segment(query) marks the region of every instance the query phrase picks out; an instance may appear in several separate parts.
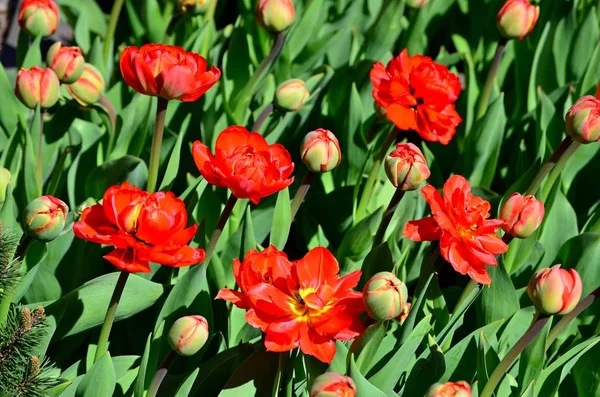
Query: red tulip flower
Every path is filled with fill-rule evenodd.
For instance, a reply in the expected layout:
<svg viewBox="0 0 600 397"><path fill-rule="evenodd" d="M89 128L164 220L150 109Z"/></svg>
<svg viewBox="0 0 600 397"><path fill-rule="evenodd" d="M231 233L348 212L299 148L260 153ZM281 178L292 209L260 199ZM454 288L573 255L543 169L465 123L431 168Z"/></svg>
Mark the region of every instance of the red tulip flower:
<svg viewBox="0 0 600 397"><path fill-rule="evenodd" d="M455 270L463 275L467 274L474 280L482 284L491 284L491 279L486 269L485 265L497 266L496 256L507 251L508 247L496 234L497 229L504 225L504 221L495 219L489 219L490 203L482 198L472 195L470 184L463 176L453 175L445 184L443 190L443 196L431 185L425 186L421 192L430 206L433 216L419 220L408 222L405 227L404 236L414 241L431 241L440 240L440 251L445 260L451 263Z"/></svg>
<svg viewBox="0 0 600 397"><path fill-rule="evenodd" d="M358 284L361 274L360 270L353 272L343 277L339 277L339 267L337 261L328 249L319 247L312 250L303 258L297 261L290 262L285 254L271 246L261 253L250 249L242 263L237 258L234 262L234 273L240 292L228 289L221 289L217 297L231 302L241 309L247 310L245 318L250 325L265 332L265 345L268 351L281 352L288 351L298 347L306 354L312 355L321 361L331 363L336 351L335 340L350 340L358 336L364 330L358 315L365 311L361 293L351 289Z"/></svg>
<svg viewBox="0 0 600 397"><path fill-rule="evenodd" d="M241 199L247 198L257 205L262 198L284 189L292 183L294 179L291 175L294 168L289 152L280 144L269 145L260 134L250 132L243 127L236 126L228 128L221 132L216 141L215 155L211 154L209 148L199 141L194 142L192 150L195 163L203 177L212 185L229 188L234 196Z"/></svg>
<svg viewBox="0 0 600 397"><path fill-rule="evenodd" d="M398 57L392 59L387 66L380 62L376 63L372 69L370 75L373 86L373 96L377 104L386 111L387 116L400 130L414 130L426 141L448 144L456 132L456 128L462 120L456 111L454 103L458 98L461 88L459 77L449 71L447 67L434 62L429 57L418 55L409 57L405 48Z"/></svg>
<svg viewBox="0 0 600 397"><path fill-rule="evenodd" d="M175 267L183 267L201 262L204 258L204 250L193 248L187 245L197 232L197 224L186 228L188 219L185 204L171 192L159 192L151 194L125 182L120 186L112 186L105 193L101 204L97 204L84 209L80 221L74 223L73 229L76 236L85 240L104 245L113 245L115 249L103 257L119 269L129 272L150 272L149 262Z"/></svg>
<svg viewBox="0 0 600 397"><path fill-rule="evenodd" d="M198 99L219 80L221 73L219 69L214 66L207 70L207 62L201 55L191 52L186 52L183 48L175 46L158 44L147 44L139 48L133 46L125 48L121 55L120 62L120 68L125 82L135 90L145 95L156 96L169 100L176 99L185 102L192 102Z"/></svg>

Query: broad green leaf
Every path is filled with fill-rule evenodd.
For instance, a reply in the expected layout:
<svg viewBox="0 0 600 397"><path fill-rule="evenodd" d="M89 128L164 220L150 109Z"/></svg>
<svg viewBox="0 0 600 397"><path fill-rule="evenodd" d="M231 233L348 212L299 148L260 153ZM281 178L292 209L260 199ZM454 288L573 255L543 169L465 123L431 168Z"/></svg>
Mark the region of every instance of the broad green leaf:
<svg viewBox="0 0 600 397"><path fill-rule="evenodd" d="M490 285L483 288L482 297L478 302L478 323L480 326L491 323L500 319L508 319L520 309L519 302L515 288L505 268L501 259L499 259L498 266L492 267L488 267L488 271L493 282Z"/></svg>
<svg viewBox="0 0 600 397"><path fill-rule="evenodd" d="M582 77L586 69L588 62L592 55L600 37L600 25L598 21L597 13L594 6L587 14L586 18L580 26L573 40L570 54L567 59L569 76L572 80L577 81Z"/></svg>
<svg viewBox="0 0 600 397"><path fill-rule="evenodd" d="M548 267L552 264L562 245L569 239L579 234L578 231L577 219L575 211L568 200L560 190L555 187L550 196L552 197L545 202L546 207L546 211L543 223L541 227L542 231L539 240L546 252L540 267ZM560 233L556 232L560 230Z"/></svg>
<svg viewBox="0 0 600 397"><path fill-rule="evenodd" d="M572 238L564 243L559 252L557 258L564 269L575 269L579 274L582 280L583 286L582 296L586 296L600 285L600 275L597 268L597 260L600 256L600 233L594 233L588 232Z"/></svg>
<svg viewBox="0 0 600 397"><path fill-rule="evenodd" d="M600 395L600 378L598 375L597 361L600 354L600 345L595 345L589 352L580 358L573 368L572 372L577 388L578 395L583 396L596 396Z"/></svg>
<svg viewBox="0 0 600 397"><path fill-rule="evenodd" d="M75 395L77 397L112 397L115 389L116 381L116 373L109 353L107 352L93 365L80 382Z"/></svg>
<svg viewBox="0 0 600 397"><path fill-rule="evenodd" d="M386 394L380 390L366 379L365 377L358 368L354 358L354 354L351 354L349 360L349 368L348 372L349 376L353 379L356 386L357 396L380 397L386 397Z"/></svg>
<svg viewBox="0 0 600 397"><path fill-rule="evenodd" d="M269 395L272 393L274 377L277 371L279 354L287 354L285 353L277 353L262 351L257 351L239 365L218 396L221 397L258 396Z"/></svg>
<svg viewBox="0 0 600 397"><path fill-rule="evenodd" d="M405 1L392 1L385 2L381 9L377 23L373 24L370 31L366 35L363 47L360 52L365 53L366 59L381 60L386 54L397 40L402 30L401 20L404 13Z"/></svg>
<svg viewBox="0 0 600 397"><path fill-rule="evenodd" d="M480 331L479 338L479 349L477 357L477 380L479 385L483 385L488 382L489 377L500 362L498 355L491 343L486 338L484 333Z"/></svg>
<svg viewBox="0 0 600 397"><path fill-rule="evenodd" d="M17 125L19 108L23 108L14 95L14 90L11 83L8 78L4 67L0 62L0 94L3 98L2 102L2 106L0 106L0 125L6 134L12 134ZM3 167L7 167L6 162ZM5 154L3 153L3 159Z"/></svg>
<svg viewBox="0 0 600 397"><path fill-rule="evenodd" d="M145 348L142 356L138 374L134 388L134 397L143 397L146 386L146 378L146 373L149 360L151 352L150 353L151 348L152 334L151 332L148 336L145 346Z"/></svg>
<svg viewBox="0 0 600 397"><path fill-rule="evenodd" d="M544 368L546 352L546 341L552 322L548 321L540 333L527 347L520 355L519 364L519 374L517 378L519 382L519 394L523 394L531 382L535 382Z"/></svg>
<svg viewBox="0 0 600 397"><path fill-rule="evenodd" d="M185 137L191 118L191 115L188 115L183 122L182 126L179 133L177 135L177 139L168 162L166 170L159 189L160 191L170 190L173 184L178 173L181 160L181 151L184 137Z"/></svg>
<svg viewBox="0 0 600 397"><path fill-rule="evenodd" d="M428 346L423 354L416 361L408 374L404 389L415 395L425 395L430 385L437 382L442 376L446 368L444 353L436 342L432 335L428 335Z"/></svg>
<svg viewBox="0 0 600 397"><path fill-rule="evenodd" d="M106 162L91 171L87 179L86 188L87 196L92 197L99 198L103 197L105 191L112 185L119 185L126 181L133 185L141 187L145 186L148 175L148 170L146 164L139 158L127 155L119 159Z"/></svg>
<svg viewBox="0 0 600 397"><path fill-rule="evenodd" d="M190 392L191 394L192 387L199 373L200 369L196 368L194 371L187 376L186 377L177 390L177 392L174 397L187 397L191 395Z"/></svg>
<svg viewBox="0 0 600 397"><path fill-rule="evenodd" d="M413 300L410 312L402 327L400 329L400 335L399 339L401 343L404 343L412 333L415 324L418 316L420 316L420 312L425 302L425 298L431 282L435 274L431 273L428 277L419 294L417 298Z"/></svg>
<svg viewBox="0 0 600 397"><path fill-rule="evenodd" d="M385 323L380 321L368 327L359 337L355 339L351 346L350 350L353 355L357 357L356 364L361 372L367 374L373 364L373 359L386 333L386 327Z"/></svg>
<svg viewBox="0 0 600 397"><path fill-rule="evenodd" d="M27 69L28 69L34 66L42 67L42 58L40 46L42 37L38 36L33 40L29 46L21 67Z"/></svg>
<svg viewBox="0 0 600 397"><path fill-rule="evenodd" d="M251 249L256 249L257 245L252 219L251 212L251 206L247 206L245 214L244 222L242 232L243 233L242 240L242 249L240 253L240 257L243 258L247 252Z"/></svg>
<svg viewBox="0 0 600 397"><path fill-rule="evenodd" d="M336 256L340 264L341 273L348 273L361 267L361 263L370 251L373 243L373 239L382 217L384 209L380 207L377 211L371 214L353 227L346 233L337 251Z"/></svg>
<svg viewBox="0 0 600 397"><path fill-rule="evenodd" d="M83 16L78 18L74 28L74 34L77 45L80 47L84 54L88 53L91 47L90 29L89 27L87 17Z"/></svg>
<svg viewBox="0 0 600 397"><path fill-rule="evenodd" d="M286 41L285 45L290 53L291 59L295 59L301 52L309 41L313 36L316 29L318 29L321 23L325 22L326 14L323 10L324 0L314 0L309 3L298 22L292 29Z"/></svg>
<svg viewBox="0 0 600 397"><path fill-rule="evenodd" d="M270 243L279 249L283 250L287 241L291 225L291 212L289 190L288 188L281 190L278 194L271 228Z"/></svg>

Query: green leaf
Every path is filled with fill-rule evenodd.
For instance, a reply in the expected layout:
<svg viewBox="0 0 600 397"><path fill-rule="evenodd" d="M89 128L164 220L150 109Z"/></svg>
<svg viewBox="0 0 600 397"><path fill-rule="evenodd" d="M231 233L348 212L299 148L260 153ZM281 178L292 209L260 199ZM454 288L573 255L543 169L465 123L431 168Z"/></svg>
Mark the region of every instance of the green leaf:
<svg viewBox="0 0 600 397"><path fill-rule="evenodd" d="M186 397L191 395L192 385L193 387L194 382L199 374L200 368L196 368L192 373L187 376L186 377L177 390L177 391L174 397Z"/></svg>
<svg viewBox="0 0 600 397"><path fill-rule="evenodd" d="M546 211L543 223L541 227L542 229L539 241L543 246L546 253L539 267L547 267L551 265L563 243L574 236L578 235L577 217L575 211L568 200L560 190L555 188L551 194L551 198L545 202L546 207Z"/></svg>
<svg viewBox="0 0 600 397"><path fill-rule="evenodd" d="M372 246L374 237L382 217L384 209L380 208L361 221L350 229L345 235L340 245L336 254L342 273L348 273L357 269L361 268L361 263L370 251Z"/></svg>
<svg viewBox="0 0 600 397"><path fill-rule="evenodd" d="M299 55L311 38L314 38L313 33L320 27L320 23L325 22L326 16L322 9L323 9L324 0L313 0L308 5L298 22L295 25L287 38L285 46L290 53L291 59L295 59Z"/></svg>
<svg viewBox="0 0 600 397"><path fill-rule="evenodd" d="M25 107L20 105L14 94L13 88L7 76L3 65L0 62L0 94L2 97L2 106L0 106L0 127L8 134L14 136L13 132L17 126L18 120L19 107L23 108ZM5 162L3 167L7 168L7 164ZM5 155L3 152L3 159Z"/></svg>
<svg viewBox="0 0 600 397"><path fill-rule="evenodd" d="M183 140L187 132L189 124L191 120L191 114L184 119L180 130L181 132L177 134L177 139L174 147L171 153L165 173L160 186L159 190L164 191L170 190L178 174L179 168L181 161L180 159Z"/></svg>
<svg viewBox="0 0 600 397"><path fill-rule="evenodd" d="M497 353L494 348L485 336L485 335L482 331L479 335L479 349L477 359L477 380L479 385L484 385L488 380L494 368L496 368L500 361Z"/></svg>
<svg viewBox="0 0 600 397"><path fill-rule="evenodd" d="M427 279L425 283L416 300L413 299L413 302L408 316L400 330L400 336L399 340L403 344L413 331L413 328L416 321L425 302L427 292L430 284L435 274L431 273Z"/></svg>
<svg viewBox="0 0 600 397"><path fill-rule="evenodd" d="M582 297L589 294L600 285L600 274L597 267L597 260L600 256L600 233L594 233L588 232L572 238L564 243L559 252L557 257L563 268L568 269L575 269L579 274L582 280L583 286Z"/></svg>
<svg viewBox="0 0 600 397"><path fill-rule="evenodd" d="M349 360L349 368L348 372L349 376L353 379L356 386L357 396L372 397L386 397L386 394L379 389L367 380L358 368L354 359L354 355L351 353Z"/></svg>
<svg viewBox="0 0 600 397"><path fill-rule="evenodd" d="M75 40L77 44L82 50L84 54L88 53L91 47L90 29L88 23L87 18L82 16L82 17L78 18L74 28L74 32Z"/></svg>
<svg viewBox="0 0 600 397"><path fill-rule="evenodd" d="M86 193L88 197L92 197L99 198L103 197L105 191L111 186L120 184L126 181L138 187L143 187L146 183L148 175L148 170L146 165L142 159L133 156L127 155L118 159L106 162L91 171L87 179L86 188Z"/></svg>
<svg viewBox="0 0 600 397"><path fill-rule="evenodd" d="M490 285L483 288L482 299L478 301L478 320L480 325L488 324L500 319L508 319L520 309L519 302L516 291L501 259L499 259L498 266L492 267L488 267L488 271L493 281Z"/></svg>
<svg viewBox="0 0 600 397"><path fill-rule="evenodd" d="M381 321L369 326L352 344L350 350L353 355L357 357L356 364L361 372L367 374L373 364L373 359L386 333L386 325Z"/></svg>
<svg viewBox="0 0 600 397"><path fill-rule="evenodd" d="M381 13L378 20L367 34L362 48L360 52L365 53L366 59L381 60L386 54L397 40L402 30L402 17L404 13L405 1L386 1L381 9Z"/></svg>
<svg viewBox="0 0 600 397"><path fill-rule="evenodd" d="M437 382L442 376L446 368L444 353L431 335L428 335L428 347L415 363L409 374L404 388L414 395L425 395L430 385Z"/></svg>
<svg viewBox="0 0 600 397"><path fill-rule="evenodd" d="M42 57L40 48L42 36L37 36L29 46L21 67L27 69L28 69L34 66L42 67Z"/></svg>
<svg viewBox="0 0 600 397"><path fill-rule="evenodd" d="M145 347L142 357L140 365L138 374L134 388L134 397L143 397L146 385L145 377L147 369L151 351L152 332L148 336Z"/></svg>
<svg viewBox="0 0 600 397"><path fill-rule="evenodd" d="M534 382L538 377L544 368L546 349L546 342L549 331L551 327L551 321L547 321L544 327L540 333L527 347L520 356L519 363L519 373L518 377L519 385L519 395L523 394L531 382Z"/></svg>
<svg viewBox="0 0 600 397"><path fill-rule="evenodd" d="M157 0L143 0L142 8L143 10L142 14L144 21L147 35L150 41L154 43L163 41L167 28L165 21L161 12L161 6Z"/></svg>
<svg viewBox="0 0 600 397"><path fill-rule="evenodd" d="M272 395L274 377L277 371L279 354L287 354L285 353L277 353L262 351L257 351L245 360L235 371L219 395L219 397L260 396Z"/></svg>
<svg viewBox="0 0 600 397"><path fill-rule="evenodd" d="M247 205L244 221L242 232L242 249L240 253L240 257L244 257L247 252L252 249L256 249L257 245L254 229L252 221L251 211L251 207Z"/></svg>
<svg viewBox="0 0 600 397"><path fill-rule="evenodd" d="M586 69L588 62L592 55L600 37L600 26L597 15L596 8L592 7L587 14L586 18L580 26L573 40L570 54L567 59L569 76L571 80L578 81L583 75Z"/></svg>
<svg viewBox="0 0 600 397"><path fill-rule="evenodd" d="M93 365L80 382L75 394L76 397L112 397L115 389L116 381L116 373L109 353L107 352Z"/></svg>
<svg viewBox="0 0 600 397"><path fill-rule="evenodd" d="M271 228L270 243L279 249L283 250L287 241L290 230L291 222L291 212L289 190L288 188L281 190L278 194Z"/></svg>

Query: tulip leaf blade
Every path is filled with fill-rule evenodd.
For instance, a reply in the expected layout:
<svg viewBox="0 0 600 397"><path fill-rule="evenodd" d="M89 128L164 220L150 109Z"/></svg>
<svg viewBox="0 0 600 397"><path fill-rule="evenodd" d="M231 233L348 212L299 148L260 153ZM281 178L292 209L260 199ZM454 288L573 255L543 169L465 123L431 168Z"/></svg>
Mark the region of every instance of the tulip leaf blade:
<svg viewBox="0 0 600 397"><path fill-rule="evenodd" d="M283 250L287 241L289 235L291 224L291 210L290 203L289 188L285 188L278 193L271 229L270 239L270 243L280 250Z"/></svg>
<svg viewBox="0 0 600 397"><path fill-rule="evenodd" d="M201 368L196 368L194 371L187 376L178 388L176 393L174 397L186 397L191 395L190 392L191 394L192 387L199 373L200 369Z"/></svg>
<svg viewBox="0 0 600 397"><path fill-rule="evenodd" d="M112 397L116 384L116 373L109 352L107 352L93 365L80 382L75 393L75 397Z"/></svg>
<svg viewBox="0 0 600 397"><path fill-rule="evenodd" d="M378 388L368 380L364 376L359 369L357 365L353 354L351 354L349 358L349 366L348 373L350 377L354 380L356 386L357 392L357 396L380 397L386 397L386 394Z"/></svg>
<svg viewBox="0 0 600 397"><path fill-rule="evenodd" d="M179 170L182 146L183 140L186 135L189 124L191 120L191 115L188 115L183 122L180 131L177 135L177 139L174 146L165 171L159 190L163 191L170 190L177 176Z"/></svg>

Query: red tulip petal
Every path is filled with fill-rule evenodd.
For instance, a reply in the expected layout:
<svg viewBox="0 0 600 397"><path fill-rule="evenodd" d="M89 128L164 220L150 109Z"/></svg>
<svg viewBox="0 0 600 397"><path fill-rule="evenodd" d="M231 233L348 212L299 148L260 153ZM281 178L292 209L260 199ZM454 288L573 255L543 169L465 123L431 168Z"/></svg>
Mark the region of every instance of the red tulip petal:
<svg viewBox="0 0 600 397"><path fill-rule="evenodd" d="M303 259L296 262L296 266L298 278L302 286L312 288L316 290L323 284L333 285L339 272L339 266L337 261L331 252L327 249L323 247L317 247L308 252Z"/></svg>
<svg viewBox="0 0 600 397"><path fill-rule="evenodd" d="M299 346L299 341L297 335L284 333L267 333L265 337L265 346L267 351L278 352L284 352L289 351Z"/></svg>
<svg viewBox="0 0 600 397"><path fill-rule="evenodd" d="M114 235L118 233L118 231L114 225L106 218L102 205L97 204L90 207L85 208L82 214L80 221L74 223L73 228L74 234L78 237L95 243L102 244L112 245Z"/></svg>
<svg viewBox="0 0 600 397"><path fill-rule="evenodd" d="M439 239L441 234L441 230L436 222L433 217L428 217L419 220L411 221L407 222L403 232L403 236L408 238L413 241L419 242L426 241L434 241Z"/></svg>
<svg viewBox="0 0 600 397"><path fill-rule="evenodd" d="M331 338L320 335L311 328L310 327L308 332L300 334L300 348L302 352L313 356L325 363L331 363L335 355L336 349L335 343Z"/></svg>
<svg viewBox="0 0 600 397"><path fill-rule="evenodd" d="M389 120L393 122L399 129L404 130L417 130L416 115L414 110L410 108L401 105L393 104L386 108L386 114Z"/></svg>
<svg viewBox="0 0 600 397"><path fill-rule="evenodd" d="M248 307L247 303L247 299L244 294L237 291L230 289L224 288L220 289L215 299L222 299L228 301L232 303L236 306L241 309L247 309Z"/></svg>
<svg viewBox="0 0 600 397"><path fill-rule="evenodd" d="M142 272L150 274L151 270L147 261L141 260L136 256L133 250L129 249L116 249L102 257L119 269L131 273Z"/></svg>
<svg viewBox="0 0 600 397"><path fill-rule="evenodd" d="M155 77L158 92L160 96L166 99L178 99L193 90L196 84L194 75L188 68L178 65L167 70L163 70Z"/></svg>
<svg viewBox="0 0 600 397"><path fill-rule="evenodd" d="M221 73L219 69L213 66L208 72L205 72L195 78L195 89L187 93L180 98L181 101L187 102L191 102L196 100L206 93L209 89L217 83L221 76Z"/></svg>

